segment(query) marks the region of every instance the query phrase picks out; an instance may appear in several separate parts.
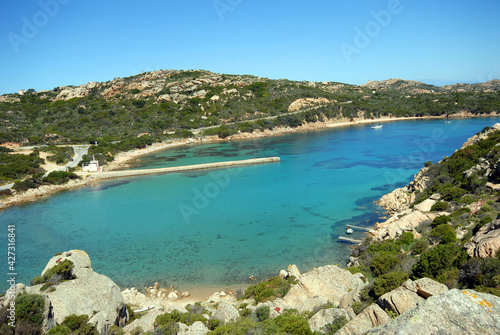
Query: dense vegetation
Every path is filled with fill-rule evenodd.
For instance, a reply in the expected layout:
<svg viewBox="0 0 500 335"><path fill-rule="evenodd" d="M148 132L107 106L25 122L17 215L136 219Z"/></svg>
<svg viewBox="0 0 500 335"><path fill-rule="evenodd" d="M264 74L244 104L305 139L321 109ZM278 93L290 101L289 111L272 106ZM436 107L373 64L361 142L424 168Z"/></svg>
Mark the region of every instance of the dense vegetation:
<svg viewBox="0 0 500 335"><path fill-rule="evenodd" d="M40 173L44 171L40 166L45 161L39 157L39 153L36 151L28 155L20 154L11 154L8 149L0 146L0 183L3 183L26 177L26 176Z"/></svg>
<svg viewBox="0 0 500 335"><path fill-rule="evenodd" d="M409 89L407 82L402 81L376 89L332 82L318 83L272 80L250 76L220 75L204 71L157 71L93 85L85 88L67 87L57 87L50 91L36 92L30 90L24 94L9 94L0 104L0 143L17 142L35 145L40 144L115 141L136 137L141 134L148 134L157 140L197 128L228 125L208 132L220 134L224 137L236 132L285 126L295 127L304 123L340 116L350 118L357 117L359 112L364 112L369 119L379 111L380 115L409 116L446 115L467 111L477 115L500 110L500 95L498 85L486 91L480 84L446 89L420 83L412 83ZM332 103L322 103L323 107L294 114L287 114L289 105L299 98L326 98ZM68 89L78 93L69 96Z"/></svg>

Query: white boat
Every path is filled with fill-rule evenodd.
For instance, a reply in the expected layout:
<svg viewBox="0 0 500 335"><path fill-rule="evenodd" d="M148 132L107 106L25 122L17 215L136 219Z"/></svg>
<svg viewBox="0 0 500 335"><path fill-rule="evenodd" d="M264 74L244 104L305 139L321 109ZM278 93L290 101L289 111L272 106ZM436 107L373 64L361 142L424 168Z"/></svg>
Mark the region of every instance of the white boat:
<svg viewBox="0 0 500 335"><path fill-rule="evenodd" d="M370 128L375 129L382 128L382 124L381 126L378 121L379 117L378 111L377 113L377 121L376 125L374 125Z"/></svg>
<svg viewBox="0 0 500 335"><path fill-rule="evenodd" d="M353 229L348 227L346 231L346 234L352 234L354 232Z"/></svg>

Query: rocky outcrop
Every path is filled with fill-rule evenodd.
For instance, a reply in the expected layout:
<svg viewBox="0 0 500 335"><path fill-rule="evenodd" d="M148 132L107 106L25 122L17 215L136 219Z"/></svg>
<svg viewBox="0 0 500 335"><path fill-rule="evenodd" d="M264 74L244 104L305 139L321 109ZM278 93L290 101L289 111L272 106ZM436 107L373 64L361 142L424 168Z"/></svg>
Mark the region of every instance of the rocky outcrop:
<svg viewBox="0 0 500 335"><path fill-rule="evenodd" d="M500 334L500 298L489 294L481 293L470 290L461 290L453 289L440 295L431 297L406 313L380 326L369 331L368 334L440 334L444 335L469 334Z"/></svg>
<svg viewBox="0 0 500 335"><path fill-rule="evenodd" d="M430 213L424 213L420 211L416 210L407 210L403 212L395 214L386 221L375 225L375 231L370 232L375 239L382 240L390 238L392 239L400 235L406 231L412 232L416 232L416 228L421 224L426 221L432 221L436 216L436 214Z"/></svg>
<svg viewBox="0 0 500 335"><path fill-rule="evenodd" d="M239 316L239 312L238 311L233 305L225 303L221 303L223 304L220 304L213 316L214 319L217 319L225 323L236 320Z"/></svg>
<svg viewBox="0 0 500 335"><path fill-rule="evenodd" d="M430 178L424 175L428 171L428 167L424 167L414 176L414 180L407 185L401 188L396 189L390 193L383 196L377 203L378 205L382 207L390 214L403 211L408 209L409 207L416 199L417 194L424 191L430 183Z"/></svg>
<svg viewBox="0 0 500 335"><path fill-rule="evenodd" d="M342 309L331 308L329 309L325 309L321 310L311 317L308 322L310 327L313 332L326 332L326 326L332 323L339 318L343 316L345 317L347 321L351 321L351 316L346 310Z"/></svg>
<svg viewBox="0 0 500 335"><path fill-rule="evenodd" d="M67 259L74 263L72 274L78 277L76 279L65 281L53 286L49 289L45 291L41 291L41 285L26 287L26 292L32 294L40 294L44 297L46 309L45 314L46 317L43 323L45 331L63 322L66 317L73 314L80 315L84 314L89 316L89 322L95 325L98 332L104 332L112 325L118 325L123 326L128 319L128 313L120 289L112 280L105 276L94 272L91 267L90 257L83 251L79 250L72 250L53 257L49 262L42 273L43 274L58 263Z"/></svg>
<svg viewBox="0 0 500 335"><path fill-rule="evenodd" d="M448 291L447 286L428 278L422 278L415 281L409 279L399 287L379 297L378 304L384 310L388 309L400 315L416 307L420 303L424 301L423 294L425 297L438 295Z"/></svg>
<svg viewBox="0 0 500 335"><path fill-rule="evenodd" d="M497 219L487 225L483 226L476 234L471 241L466 243L464 247L465 247L470 257L482 257L480 258L494 257L500 248L500 220Z"/></svg>
<svg viewBox="0 0 500 335"><path fill-rule="evenodd" d="M391 320L387 313L383 310L376 304L372 304L366 308L359 314L347 324L334 334L339 335L353 335L364 334L373 328L381 325Z"/></svg>
<svg viewBox="0 0 500 335"><path fill-rule="evenodd" d="M179 331L176 333L179 335L203 335L209 332L209 329L200 321L196 321L198 322L194 322L191 326L188 326L182 323L178 323L179 327Z"/></svg>
<svg viewBox="0 0 500 335"><path fill-rule="evenodd" d="M348 271L340 268L334 265L328 265L323 267L315 268L303 274L301 274L297 284L292 287L283 299L276 299L275 304L280 307L285 308L294 308L300 311L311 310L328 302L333 303L335 307L341 306L345 308L349 306L355 301L359 301L359 294L366 285L361 278L361 274L352 274Z"/></svg>
<svg viewBox="0 0 500 335"><path fill-rule="evenodd" d="M491 128L486 131L477 134L468 139L462 146L461 149L462 149L471 145L475 144L481 140L486 139L491 132L495 131L500 130L500 123L495 123Z"/></svg>
<svg viewBox="0 0 500 335"><path fill-rule="evenodd" d="M324 105L330 103L330 100L329 100L325 98L301 98L296 100L290 104L288 109L291 113L292 112L304 109L310 107Z"/></svg>

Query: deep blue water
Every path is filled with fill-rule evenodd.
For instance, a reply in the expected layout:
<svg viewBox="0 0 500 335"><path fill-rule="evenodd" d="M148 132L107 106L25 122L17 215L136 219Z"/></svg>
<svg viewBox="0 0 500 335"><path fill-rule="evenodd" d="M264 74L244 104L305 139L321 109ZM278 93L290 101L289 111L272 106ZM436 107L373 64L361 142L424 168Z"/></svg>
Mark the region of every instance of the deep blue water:
<svg viewBox="0 0 500 335"><path fill-rule="evenodd" d="M94 270L108 276L122 287L142 287L158 281L162 284L186 288L202 285L225 285L245 283L250 275L259 278L277 274L280 269L296 263L302 272L314 266L337 263L344 265L350 251L349 245L337 242L337 237L344 234L346 223L369 226L375 223L383 213L372 202L381 196L407 183L426 161L436 162L460 147L465 140L485 127L499 122L500 118L454 120L450 125L440 121L401 121L384 124L382 129L374 130L368 125L347 127L254 140L183 146L142 157L139 167L162 167L258 157L281 156L281 163L114 180L55 195L40 202L14 207L0 212L1 237L0 250L7 250L7 225L16 225L17 281L26 283L40 272L55 253L72 249L81 249L89 252ZM7 256L1 268L7 278ZM2 280L1 290L7 289L6 280Z"/></svg>

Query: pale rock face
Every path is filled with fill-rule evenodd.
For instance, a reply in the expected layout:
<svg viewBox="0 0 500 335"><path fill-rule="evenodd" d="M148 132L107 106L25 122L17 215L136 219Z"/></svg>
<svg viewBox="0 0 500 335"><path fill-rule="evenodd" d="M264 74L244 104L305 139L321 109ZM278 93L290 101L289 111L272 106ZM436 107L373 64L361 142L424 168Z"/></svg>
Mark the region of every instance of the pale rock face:
<svg viewBox="0 0 500 335"><path fill-rule="evenodd" d="M494 221L485 226L480 229L472 239L471 242L466 242L465 247L470 257L480 257L482 258L494 257L500 248L500 220L494 220Z"/></svg>
<svg viewBox="0 0 500 335"><path fill-rule="evenodd" d="M45 331L63 322L66 317L72 314L81 315L85 314L90 317L89 322L95 325L99 332L104 332L112 325L124 325L128 319L128 313L126 309L125 302L119 288L112 280L105 276L94 272L91 267L90 258L84 251L76 250L72 250L53 257L44 269L43 273L52 267L65 259L71 260L74 264L73 274L77 276L77 279L69 280L54 286L55 291L40 292L41 285L26 287L26 292L33 294L41 294L45 299L46 307L45 319L43 323Z"/></svg>
<svg viewBox="0 0 500 335"><path fill-rule="evenodd" d="M221 303L223 304L220 304L213 316L213 318L217 319L225 323L236 320L239 316L239 312L238 311L233 305L225 303Z"/></svg>
<svg viewBox="0 0 500 335"><path fill-rule="evenodd" d="M387 313L380 308L377 304L373 304L369 306L343 327L337 332L334 334L339 335L353 335L364 334L374 327L379 326L391 320Z"/></svg>
<svg viewBox="0 0 500 335"><path fill-rule="evenodd" d="M201 321L197 321L192 324L192 325L188 327L188 326L182 323L178 323L179 327L178 335L204 335L209 332L209 330Z"/></svg>
<svg viewBox="0 0 500 335"><path fill-rule="evenodd" d="M347 321L351 320L351 316L349 314L346 310L342 309L330 308L332 309L325 309L321 310L309 319L308 323L312 331L325 332L323 328L327 325L333 323L337 319L343 315L347 320Z"/></svg>
<svg viewBox="0 0 500 335"><path fill-rule="evenodd" d="M411 310L393 320L390 320L381 326L370 330L367 334L440 334L445 335L468 334L500 334L500 298L489 294L481 293L470 290L461 290L453 289L440 295L430 297Z"/></svg>
<svg viewBox="0 0 500 335"><path fill-rule="evenodd" d="M374 238L380 240L388 238L394 238L400 235L406 231L414 232L417 227L422 223L428 220L433 220L436 216L436 214L430 213L423 213L417 210L409 211L404 212L399 215L394 215L384 222L375 224L376 230L373 234Z"/></svg>
<svg viewBox="0 0 500 335"><path fill-rule="evenodd" d="M292 276L298 279L302 276L301 275L296 265L294 263L293 265L289 265L287 273L288 275L286 276Z"/></svg>
<svg viewBox="0 0 500 335"><path fill-rule="evenodd" d="M298 99L291 103L288 109L291 112L297 111L303 109L310 107L320 105L327 104L331 101L325 98L300 98L302 99Z"/></svg>
<svg viewBox="0 0 500 335"><path fill-rule="evenodd" d="M354 276L348 271L333 265L328 265L323 267L315 268L301 275L297 284L293 286L282 300L287 307L291 308L295 308L300 311L311 310L328 302L332 302L334 306L338 306L342 303L346 307L354 302L359 300L359 295L365 284L358 276Z"/></svg>
<svg viewBox="0 0 500 335"><path fill-rule="evenodd" d="M432 206L438 201L428 198L430 199L427 199L415 206L414 207L415 209L420 211L423 212L427 212L431 211Z"/></svg>

